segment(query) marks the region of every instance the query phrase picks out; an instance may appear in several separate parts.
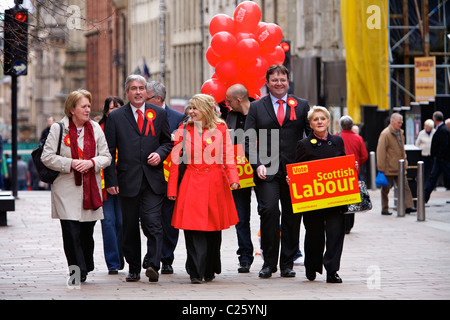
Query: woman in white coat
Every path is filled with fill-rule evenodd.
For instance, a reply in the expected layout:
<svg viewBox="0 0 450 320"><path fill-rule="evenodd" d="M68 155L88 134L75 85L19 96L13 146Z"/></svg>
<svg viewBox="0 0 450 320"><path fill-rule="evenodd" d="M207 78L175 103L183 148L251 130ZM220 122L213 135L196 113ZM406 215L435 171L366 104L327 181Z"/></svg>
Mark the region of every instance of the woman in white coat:
<svg viewBox="0 0 450 320"><path fill-rule="evenodd" d="M81 282L85 282L88 272L94 269L93 253L94 249L93 231L96 221L103 219L101 183L100 171L111 164L111 157L103 131L97 123L89 119L91 108L92 95L86 90L78 90L71 93L66 100L64 110L65 116L61 121L63 125L63 139L61 143L60 155L56 155L60 133L60 126L56 123L52 125L41 158L42 162L49 168L60 172L53 184L51 190L52 218L60 220L62 231L64 250L69 267L78 266Z"/></svg>

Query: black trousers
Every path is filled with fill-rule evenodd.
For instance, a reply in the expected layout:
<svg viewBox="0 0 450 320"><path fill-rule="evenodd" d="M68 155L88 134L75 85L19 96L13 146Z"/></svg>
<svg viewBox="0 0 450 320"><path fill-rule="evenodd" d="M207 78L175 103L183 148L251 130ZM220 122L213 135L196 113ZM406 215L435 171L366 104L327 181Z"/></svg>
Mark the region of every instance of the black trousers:
<svg viewBox="0 0 450 320"><path fill-rule="evenodd" d="M221 271L221 266L220 251L222 239L222 231L200 231L184 230L185 241L187 254L186 266L186 270L192 280L194 278L200 279L207 278L213 278L215 273L220 275Z"/></svg>
<svg viewBox="0 0 450 320"><path fill-rule="evenodd" d="M140 190L136 197L124 197L119 195L119 200L122 211L123 219L123 250L124 256L129 266L129 273L140 273L141 269L141 241L139 225L141 225L143 232L147 239L146 265L158 271L160 268L160 263L163 234L161 222L161 209L164 195L155 194L145 178L143 178Z"/></svg>
<svg viewBox="0 0 450 320"><path fill-rule="evenodd" d="M174 258L174 252L176 248L178 242L179 234L179 230L175 228L171 225L174 207L175 201L173 200L169 200L166 195L163 200L162 211L162 215L163 239L161 258L161 264L172 265Z"/></svg>
<svg viewBox="0 0 450 320"><path fill-rule="evenodd" d="M286 176L280 168L272 181L258 181L255 188L258 204L258 210L260 217L261 239L261 248L263 253L264 261L263 268L266 267L276 268L278 260L280 254L280 269L293 268L293 261L299 249L299 244L300 226L302 214L298 213L294 214L292 208L289 186L286 181ZM281 202L281 213L280 211L279 202ZM281 254L280 251L280 237L281 239ZM280 225L280 214L281 216L281 228Z"/></svg>
<svg viewBox="0 0 450 320"><path fill-rule="evenodd" d="M94 241L93 234L96 221L90 222L82 222L70 220L60 220L62 230L63 244L64 250L68 264L68 266L72 266L77 265L80 269L81 275L88 275L86 274L94 269L94 260L93 256L94 250Z"/></svg>
<svg viewBox="0 0 450 320"><path fill-rule="evenodd" d="M327 272L331 273L339 270L345 234L345 215L341 212L340 208L330 208L308 212L303 214L304 225L306 231L304 247L305 255L305 269L317 272L322 273L322 266L324 266ZM323 253L326 247L325 254Z"/></svg>

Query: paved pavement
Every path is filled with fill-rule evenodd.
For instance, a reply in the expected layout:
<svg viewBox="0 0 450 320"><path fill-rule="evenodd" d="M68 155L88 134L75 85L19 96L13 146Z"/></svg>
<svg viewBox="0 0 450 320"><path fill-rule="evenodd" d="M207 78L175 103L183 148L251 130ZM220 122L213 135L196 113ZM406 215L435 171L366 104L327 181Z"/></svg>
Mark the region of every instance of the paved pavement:
<svg viewBox="0 0 450 320"><path fill-rule="evenodd" d="M196 285L191 284L184 269L185 255L184 238L181 233L174 264L175 275L161 275L158 283L149 283L143 272L138 283L125 283L126 269L116 275L108 275L102 248L101 223L97 223L95 230L95 270L89 274L86 282L77 287L67 286L68 272L63 251L59 221L50 219L50 193L46 191L19 192L19 197L16 201L16 212L8 212L8 227L0 227L0 300L79 300L83 299L112 300L229 300L237 301L252 300L327 300L406 299L445 300L450 298L450 203L450 191L439 188L433 195L426 209L426 221L418 223L416 214L398 217L393 207L393 216L381 216L380 211L380 191L370 191L374 207L370 212L357 214L355 224L350 234L346 236L340 274L343 284L327 284L323 275L311 282L306 279L303 266L296 266L297 277L293 278L281 278L278 271L269 279L258 279L258 273L262 264L261 256L257 256L249 274L237 274L236 237L234 227L223 232L222 259L222 272L213 282ZM252 232L255 248L259 247L257 233L259 226L259 218L256 212L256 202L253 198ZM303 245L304 231L302 227L301 241Z"/></svg>

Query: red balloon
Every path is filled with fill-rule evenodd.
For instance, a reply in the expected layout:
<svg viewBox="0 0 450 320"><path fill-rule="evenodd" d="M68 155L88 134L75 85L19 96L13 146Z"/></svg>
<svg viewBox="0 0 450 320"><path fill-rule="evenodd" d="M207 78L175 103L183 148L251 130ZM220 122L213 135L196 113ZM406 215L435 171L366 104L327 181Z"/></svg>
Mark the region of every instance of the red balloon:
<svg viewBox="0 0 450 320"><path fill-rule="evenodd" d="M235 34L235 38L237 43L245 39L252 39L257 40L257 39L254 33L244 32L239 32Z"/></svg>
<svg viewBox="0 0 450 320"><path fill-rule="evenodd" d="M244 69L244 73L245 77L247 80L251 80L251 83L247 83L250 87L254 87L254 83L259 79L265 76L268 68L269 68L269 64L268 64L267 60L261 57L257 57L255 64L252 65Z"/></svg>
<svg viewBox="0 0 450 320"><path fill-rule="evenodd" d="M212 38L211 41L211 46L217 56L223 58L228 58L234 55L235 53L236 42L235 38L231 33L224 31L216 33Z"/></svg>
<svg viewBox="0 0 450 320"><path fill-rule="evenodd" d="M226 83L232 81L236 78L238 74L238 70L237 63L233 60L223 60L218 63L215 69L215 72L221 82Z"/></svg>
<svg viewBox="0 0 450 320"><path fill-rule="evenodd" d="M236 7L234 14L234 22L236 29L236 31L241 32L254 32L256 29L261 18L261 10L255 2L251 1L245 1L240 4Z"/></svg>
<svg viewBox="0 0 450 320"><path fill-rule="evenodd" d="M262 26L256 31L256 35L257 39L260 44L263 51L270 51L274 49L278 45L279 45L283 38L283 34L281 29L278 25L271 23Z"/></svg>
<svg viewBox="0 0 450 320"><path fill-rule="evenodd" d="M206 94L213 96L216 102L219 103L225 100L226 96L226 92L227 88L226 87L221 81L214 79L209 79L203 84L201 89L201 93Z"/></svg>
<svg viewBox="0 0 450 320"><path fill-rule="evenodd" d="M269 65L269 66L274 65L278 65L284 63L285 57L285 53L283 49L279 46L276 46L274 50L270 52L266 53L263 53L262 55L267 61Z"/></svg>
<svg viewBox="0 0 450 320"><path fill-rule="evenodd" d="M225 31L230 33L233 34L235 30L234 22L232 18L229 16L225 14L217 14L211 19L209 27L209 31L212 37L213 36L219 32Z"/></svg>
<svg viewBox="0 0 450 320"><path fill-rule="evenodd" d="M261 49L259 44L256 40L252 39L242 39L236 46L236 57L237 55L239 61L246 63L255 61L257 57L259 57Z"/></svg>
<svg viewBox="0 0 450 320"><path fill-rule="evenodd" d="M206 52L206 58L209 64L213 67L214 67L219 63L221 59L214 51L211 47L209 47Z"/></svg>

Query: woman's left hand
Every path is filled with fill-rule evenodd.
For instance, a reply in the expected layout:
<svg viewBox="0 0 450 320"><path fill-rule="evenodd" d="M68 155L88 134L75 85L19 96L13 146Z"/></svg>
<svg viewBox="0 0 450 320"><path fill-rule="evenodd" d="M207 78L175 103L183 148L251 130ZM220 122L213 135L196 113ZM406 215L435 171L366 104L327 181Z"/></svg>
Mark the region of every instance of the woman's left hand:
<svg viewBox="0 0 450 320"><path fill-rule="evenodd" d="M355 168L358 172L359 170L359 165L357 161L355 161Z"/></svg>
<svg viewBox="0 0 450 320"><path fill-rule="evenodd" d="M232 183L231 185L231 189L234 190L236 190L240 188L240 185L237 183Z"/></svg>

